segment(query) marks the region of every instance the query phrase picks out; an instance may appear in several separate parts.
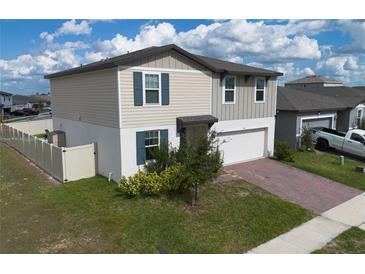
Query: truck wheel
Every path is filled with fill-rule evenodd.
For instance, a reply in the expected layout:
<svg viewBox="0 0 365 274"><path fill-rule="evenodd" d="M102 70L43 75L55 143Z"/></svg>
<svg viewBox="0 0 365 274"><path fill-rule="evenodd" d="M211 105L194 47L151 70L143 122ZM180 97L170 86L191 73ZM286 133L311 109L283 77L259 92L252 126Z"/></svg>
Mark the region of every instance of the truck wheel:
<svg viewBox="0 0 365 274"><path fill-rule="evenodd" d="M321 139L317 141L317 149L321 150L322 151L327 151L329 148L328 141L326 140Z"/></svg>

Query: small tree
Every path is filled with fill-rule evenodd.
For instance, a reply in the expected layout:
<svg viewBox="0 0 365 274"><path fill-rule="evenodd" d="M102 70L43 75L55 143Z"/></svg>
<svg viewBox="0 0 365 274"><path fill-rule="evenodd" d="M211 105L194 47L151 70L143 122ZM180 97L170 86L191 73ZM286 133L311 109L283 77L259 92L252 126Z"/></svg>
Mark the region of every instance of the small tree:
<svg viewBox="0 0 365 274"><path fill-rule="evenodd" d="M184 142L181 144L176 156L178 162L182 163L184 167L185 177L183 188L192 188L192 207L195 207L198 197L198 190L199 186L208 182L216 176L223 163L220 152L217 145L216 136L216 132L211 132L208 136L204 136L198 139L194 142L190 144Z"/></svg>
<svg viewBox="0 0 365 274"><path fill-rule="evenodd" d="M169 152L169 148L164 144L161 144L160 146L152 151L152 155L154 160L145 164L145 169L147 173L152 173L154 172L159 173L166 169L166 168L171 166L175 164L176 162L176 158L174 157L175 153L175 152L172 148Z"/></svg>
<svg viewBox="0 0 365 274"><path fill-rule="evenodd" d="M310 128L306 127L304 127L302 132L301 139L301 143L302 149L303 147L305 151L311 151L313 146L312 139L312 132Z"/></svg>
<svg viewBox="0 0 365 274"><path fill-rule="evenodd" d="M35 107L40 111L42 111L44 107L44 106L43 102L39 101L39 102L35 104Z"/></svg>

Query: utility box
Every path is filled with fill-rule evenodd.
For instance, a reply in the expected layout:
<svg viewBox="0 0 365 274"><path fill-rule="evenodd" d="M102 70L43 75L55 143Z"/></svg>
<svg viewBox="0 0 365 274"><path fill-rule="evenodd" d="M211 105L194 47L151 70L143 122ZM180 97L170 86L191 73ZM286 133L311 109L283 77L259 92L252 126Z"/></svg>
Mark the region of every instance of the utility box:
<svg viewBox="0 0 365 274"><path fill-rule="evenodd" d="M66 147L66 139L65 132L63 131L57 130L55 131L49 132L47 136L48 142L48 143L53 144L59 147Z"/></svg>

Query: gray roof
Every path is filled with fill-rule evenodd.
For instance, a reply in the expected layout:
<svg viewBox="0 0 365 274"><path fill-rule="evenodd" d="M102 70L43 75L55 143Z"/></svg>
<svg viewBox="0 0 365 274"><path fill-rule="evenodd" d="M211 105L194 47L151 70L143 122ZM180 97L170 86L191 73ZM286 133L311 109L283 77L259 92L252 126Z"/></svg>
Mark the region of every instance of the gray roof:
<svg viewBox="0 0 365 274"><path fill-rule="evenodd" d="M317 83L336 84L341 84L343 83L336 80L321 76L317 75L312 75L310 76L309 76L292 81L285 83L288 84L304 84Z"/></svg>
<svg viewBox="0 0 365 274"><path fill-rule="evenodd" d="M47 79L79 73L87 72L109 68L115 67L119 65L126 65L140 58L156 55L169 50L173 50L190 59L196 62L211 71L216 72L248 75L271 76L282 76L282 73L264 69L249 66L230 62L193 54L173 44L157 47L150 47L140 50L114 57L105 59L100 61L81 66L55 73L44 76Z"/></svg>
<svg viewBox="0 0 365 274"><path fill-rule="evenodd" d="M17 105L20 104L32 103L45 102L51 102L51 99L49 95L14 95L13 98L13 104Z"/></svg>
<svg viewBox="0 0 365 274"><path fill-rule="evenodd" d="M365 101L365 95L363 95L356 89L348 87L330 87L316 88L312 90L304 89L296 89L288 87L278 87L277 104L277 109L284 111L297 111L301 112L310 111L339 110L353 108L360 103Z"/></svg>
<svg viewBox="0 0 365 274"><path fill-rule="evenodd" d="M1 91L0 90L0 95L2 95L11 96L12 94L7 92Z"/></svg>

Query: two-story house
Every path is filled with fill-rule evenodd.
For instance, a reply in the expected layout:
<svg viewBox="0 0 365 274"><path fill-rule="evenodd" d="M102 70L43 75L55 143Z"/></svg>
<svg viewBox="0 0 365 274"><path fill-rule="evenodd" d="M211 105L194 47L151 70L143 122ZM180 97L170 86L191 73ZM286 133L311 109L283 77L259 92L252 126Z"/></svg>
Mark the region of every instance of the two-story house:
<svg viewBox="0 0 365 274"><path fill-rule="evenodd" d="M159 47L151 47L45 76L50 81L53 112L53 125L55 130L65 131L67 147L95 142L97 146L97 168L99 173L108 176L110 172L113 180L118 181L122 175L130 175L136 172L152 157L151 150L163 141L175 147L179 145L181 136L187 137L201 130L217 130L225 165L266 157L273 153L276 104L277 78L281 73L192 54L173 44Z"/></svg>
<svg viewBox="0 0 365 274"><path fill-rule="evenodd" d="M2 116L5 114L10 114L12 105L13 103L12 96L14 96L10 93L2 91L0 91L0 116Z"/></svg>

